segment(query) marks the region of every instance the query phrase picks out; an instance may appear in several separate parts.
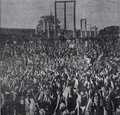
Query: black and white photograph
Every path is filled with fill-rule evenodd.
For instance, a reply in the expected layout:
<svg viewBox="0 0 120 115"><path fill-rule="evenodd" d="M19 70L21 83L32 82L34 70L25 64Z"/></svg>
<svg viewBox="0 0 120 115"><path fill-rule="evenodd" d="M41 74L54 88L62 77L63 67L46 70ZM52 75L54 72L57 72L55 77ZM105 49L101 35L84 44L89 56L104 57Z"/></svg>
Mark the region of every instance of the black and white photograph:
<svg viewBox="0 0 120 115"><path fill-rule="evenodd" d="M1 115L120 115L120 0L0 0L0 111Z"/></svg>

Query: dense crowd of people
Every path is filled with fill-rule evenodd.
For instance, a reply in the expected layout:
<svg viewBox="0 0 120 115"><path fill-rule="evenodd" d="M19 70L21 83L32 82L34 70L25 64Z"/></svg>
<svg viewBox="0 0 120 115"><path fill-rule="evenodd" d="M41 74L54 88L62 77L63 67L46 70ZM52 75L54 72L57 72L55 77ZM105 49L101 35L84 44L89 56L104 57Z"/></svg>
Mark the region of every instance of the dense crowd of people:
<svg viewBox="0 0 120 115"><path fill-rule="evenodd" d="M31 37L20 35L13 35L1 34L0 45L0 66L1 98L1 111L2 115L119 115L120 113L120 66L120 43L119 36L108 36L110 35L102 36L98 36L90 38L71 39L70 42L75 40L74 47L70 47L70 45L65 38L66 36L59 37L63 40L59 40L51 39L52 40L41 39L37 37L29 36Z"/></svg>

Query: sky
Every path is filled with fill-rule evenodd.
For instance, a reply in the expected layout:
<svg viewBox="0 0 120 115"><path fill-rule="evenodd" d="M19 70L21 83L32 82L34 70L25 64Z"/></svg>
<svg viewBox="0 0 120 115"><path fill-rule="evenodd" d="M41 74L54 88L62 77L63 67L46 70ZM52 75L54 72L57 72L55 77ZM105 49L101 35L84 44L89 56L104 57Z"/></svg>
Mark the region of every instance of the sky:
<svg viewBox="0 0 120 115"><path fill-rule="evenodd" d="M35 29L37 24L40 19L40 17L44 15L49 15L51 11L52 12L54 16L54 2L55 0L1 0L1 27L6 28L31 28ZM101 29L107 26L118 25L120 26L120 0L76 0L76 26L78 30L80 27L80 19L85 18L87 18L88 30L90 26L95 26L95 25L100 29ZM57 1L59 0L56 0Z"/></svg>

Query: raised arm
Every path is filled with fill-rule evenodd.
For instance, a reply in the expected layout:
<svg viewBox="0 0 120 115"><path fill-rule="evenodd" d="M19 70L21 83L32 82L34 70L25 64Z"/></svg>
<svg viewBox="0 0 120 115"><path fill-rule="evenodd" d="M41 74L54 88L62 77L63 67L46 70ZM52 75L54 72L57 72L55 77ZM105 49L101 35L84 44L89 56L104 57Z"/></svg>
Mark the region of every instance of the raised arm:
<svg viewBox="0 0 120 115"><path fill-rule="evenodd" d="M57 110L60 102L60 95L58 93L57 99L57 103L54 111L54 115L56 115Z"/></svg>

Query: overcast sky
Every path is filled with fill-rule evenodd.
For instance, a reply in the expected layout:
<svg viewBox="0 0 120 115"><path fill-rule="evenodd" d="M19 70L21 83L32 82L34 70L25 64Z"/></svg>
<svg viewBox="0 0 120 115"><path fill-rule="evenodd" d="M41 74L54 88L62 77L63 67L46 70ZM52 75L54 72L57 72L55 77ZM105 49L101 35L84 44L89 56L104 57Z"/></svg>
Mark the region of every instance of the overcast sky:
<svg viewBox="0 0 120 115"><path fill-rule="evenodd" d="M42 15L49 15L51 10L52 11L54 16L54 1L56 0L1 0L1 27L8 28L35 28L39 20ZM87 18L88 22L89 26L87 27L96 25L100 29L107 26L116 25L120 25L120 0L76 0L76 21L77 29L79 29L80 21L81 18Z"/></svg>

